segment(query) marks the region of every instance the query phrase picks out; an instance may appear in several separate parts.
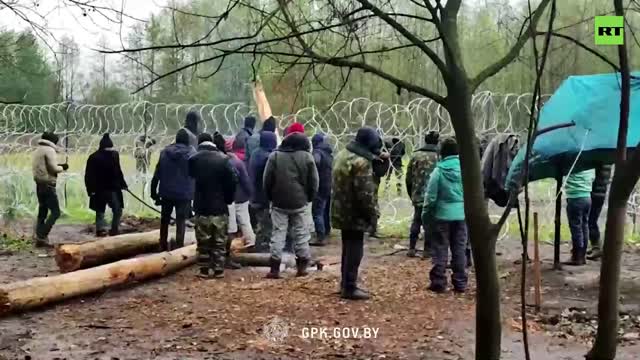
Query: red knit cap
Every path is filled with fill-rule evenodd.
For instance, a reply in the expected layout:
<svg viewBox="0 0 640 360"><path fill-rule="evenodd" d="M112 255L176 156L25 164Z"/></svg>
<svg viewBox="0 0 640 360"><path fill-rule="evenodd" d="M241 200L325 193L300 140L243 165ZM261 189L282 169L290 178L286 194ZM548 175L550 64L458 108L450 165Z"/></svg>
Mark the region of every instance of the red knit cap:
<svg viewBox="0 0 640 360"><path fill-rule="evenodd" d="M305 132L304 125L298 122L294 122L287 128L287 132L285 135L285 136L293 133L303 133Z"/></svg>

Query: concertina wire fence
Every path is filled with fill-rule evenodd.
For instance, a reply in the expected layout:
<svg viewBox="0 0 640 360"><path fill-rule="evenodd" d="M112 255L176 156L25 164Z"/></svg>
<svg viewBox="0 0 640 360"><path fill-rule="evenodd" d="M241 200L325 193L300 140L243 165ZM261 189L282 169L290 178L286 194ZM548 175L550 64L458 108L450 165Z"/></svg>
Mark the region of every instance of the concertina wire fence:
<svg viewBox="0 0 640 360"><path fill-rule="evenodd" d="M35 189L31 180L30 155L43 131L55 131L60 137L59 163L68 160L72 168L58 178L58 190L63 210L76 209L88 210L88 200L84 189L83 170L87 155L96 150L102 134L108 132L120 152L126 179L130 188L143 196L147 194L153 167L161 149L174 141L176 132L183 124L187 111L195 110L201 115L203 132L219 131L226 136L232 136L240 128L246 115L255 114L255 109L243 103L223 104L173 104L140 102L103 106L65 102L47 105L0 105L0 215L4 216L12 212L34 215L37 208ZM427 131L438 130L442 136L454 135L448 112L440 105L427 98L418 98L406 104L388 104L357 98L350 101L339 101L327 108L307 107L290 114L277 115L279 132L295 120L304 123L308 135L322 132L328 135L337 151L354 137L358 127L367 126L377 128L382 135L397 137L406 144L407 155L403 160L405 167L411 150L422 145L422 138ZM486 138L505 133L518 133L524 136L528 122L532 94L497 94L486 91L473 95L472 106L477 136ZM404 173L401 179L392 176L390 181L383 179L380 192L381 225L406 224L412 217L412 206L404 188ZM532 196L539 212L545 217L552 218L555 195L555 184L542 182L534 190ZM150 148L152 154L150 170L146 172L137 171L133 158L137 138L146 135L156 140L157 144ZM125 213L141 214L148 210L127 194ZM491 207L492 216L498 219L502 209ZM635 209L636 195L630 200ZM396 184L400 182L401 194L399 194ZM505 227L503 237L509 231Z"/></svg>

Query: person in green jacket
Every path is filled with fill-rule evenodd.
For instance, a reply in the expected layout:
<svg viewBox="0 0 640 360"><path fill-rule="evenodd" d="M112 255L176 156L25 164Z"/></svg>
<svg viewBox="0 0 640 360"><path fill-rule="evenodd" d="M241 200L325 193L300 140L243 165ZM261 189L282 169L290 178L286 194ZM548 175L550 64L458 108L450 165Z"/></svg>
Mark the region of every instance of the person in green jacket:
<svg viewBox="0 0 640 360"><path fill-rule="evenodd" d="M425 191L422 216L424 223L431 220L433 225L433 247L432 252L433 264L430 274L430 283L429 290L438 293L444 293L447 288L446 269L448 258L448 250L451 249L452 256L451 265L453 273L451 279L455 292L461 293L465 291L468 279L466 271L466 258L467 230L465 219L462 181L459 156L456 140L452 138L446 138L440 145L440 160L431 174Z"/></svg>
<svg viewBox="0 0 640 360"><path fill-rule="evenodd" d="M567 201L567 216L571 233L572 243L572 252L571 259L564 264L578 266L586 264L586 255L589 236L589 217L591 206L591 197L592 185L595 178L595 169L591 169L580 172L571 174L566 181L565 190Z"/></svg>

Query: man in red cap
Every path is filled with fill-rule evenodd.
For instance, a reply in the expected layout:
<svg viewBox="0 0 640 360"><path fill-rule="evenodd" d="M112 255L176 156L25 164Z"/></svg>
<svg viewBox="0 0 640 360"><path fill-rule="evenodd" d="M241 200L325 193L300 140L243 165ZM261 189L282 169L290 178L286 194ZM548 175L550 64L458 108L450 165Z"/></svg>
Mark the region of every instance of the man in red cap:
<svg viewBox="0 0 640 360"><path fill-rule="evenodd" d="M294 122L286 129L285 130L285 136L286 136L293 133L303 133L304 135L305 129L303 124L298 122Z"/></svg>

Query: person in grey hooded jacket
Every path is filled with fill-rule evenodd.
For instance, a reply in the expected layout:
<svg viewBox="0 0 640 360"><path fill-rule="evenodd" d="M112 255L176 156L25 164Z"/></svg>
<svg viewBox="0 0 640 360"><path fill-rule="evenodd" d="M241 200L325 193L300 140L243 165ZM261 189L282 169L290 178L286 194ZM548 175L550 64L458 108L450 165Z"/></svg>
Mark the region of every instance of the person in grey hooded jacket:
<svg viewBox="0 0 640 360"><path fill-rule="evenodd" d="M271 251L270 272L266 277L271 278L279 278L279 270L288 230L291 226L297 267L297 276L306 276L310 258L309 243L311 236L309 225L306 218L309 206L317 194L319 184L318 173L314 159L310 151L310 143L305 133L291 133L283 139L281 146L269 156L264 173L263 187L268 199L272 204L272 217L273 229L270 247Z"/></svg>
<svg viewBox="0 0 640 360"><path fill-rule="evenodd" d="M193 109L187 113L185 121L183 128L187 130L189 137L189 145L193 147L195 151L198 146L197 138L200 133L200 126L201 118L199 113Z"/></svg>

